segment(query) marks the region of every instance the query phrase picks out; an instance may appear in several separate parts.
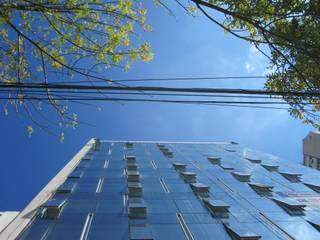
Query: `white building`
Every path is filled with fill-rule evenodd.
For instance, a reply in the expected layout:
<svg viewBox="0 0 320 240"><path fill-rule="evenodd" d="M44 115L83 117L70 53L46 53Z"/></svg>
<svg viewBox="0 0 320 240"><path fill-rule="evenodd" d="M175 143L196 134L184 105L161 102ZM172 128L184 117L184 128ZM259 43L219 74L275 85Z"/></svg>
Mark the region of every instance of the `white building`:
<svg viewBox="0 0 320 240"><path fill-rule="evenodd" d="M304 158L303 163L306 167L307 166L317 169L320 169L320 132L316 131L311 131L303 140L303 152Z"/></svg>
<svg viewBox="0 0 320 240"><path fill-rule="evenodd" d="M20 212L14 211L7 211L5 212L0 212L0 233L14 220L19 213Z"/></svg>

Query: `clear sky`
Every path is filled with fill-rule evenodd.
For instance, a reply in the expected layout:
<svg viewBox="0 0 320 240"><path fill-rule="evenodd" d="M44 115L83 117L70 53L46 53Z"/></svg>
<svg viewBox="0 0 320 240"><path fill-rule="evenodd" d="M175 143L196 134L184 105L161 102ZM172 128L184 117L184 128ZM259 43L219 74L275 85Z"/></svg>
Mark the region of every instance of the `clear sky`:
<svg viewBox="0 0 320 240"><path fill-rule="evenodd" d="M109 103L101 103L102 112L90 107L80 106L74 106L80 120L92 123L95 127L81 125L75 130L69 130L65 132L65 142L61 145L58 139L36 129L32 137L28 137L24 124L14 114L0 115L1 133L1 138L0 211L7 210L21 210L91 137L98 137L103 139L126 140L209 141L230 140L238 142L243 145L274 154L300 164L302 160L302 140L312 128L303 124L299 121L291 118L287 112L282 110L256 110L252 109L210 106L143 103ZM176 16L170 16L162 9L147 5L149 12L149 19L154 31L143 36L151 42L155 58L151 63L136 63L128 73L114 71L110 72L110 78L117 79L147 77L219 76L264 75L267 61L247 43L226 34L202 16L193 18L183 13L181 9L174 9ZM263 80L254 80L230 80L211 82L192 82L198 86L207 87L257 88L263 87ZM161 83L173 87L175 83ZM182 84L178 86L189 86Z"/></svg>

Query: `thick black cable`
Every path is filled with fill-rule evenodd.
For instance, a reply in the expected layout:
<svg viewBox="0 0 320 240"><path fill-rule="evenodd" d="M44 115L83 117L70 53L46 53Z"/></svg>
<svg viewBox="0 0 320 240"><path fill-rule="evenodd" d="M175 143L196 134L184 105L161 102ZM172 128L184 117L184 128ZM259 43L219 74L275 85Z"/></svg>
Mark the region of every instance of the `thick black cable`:
<svg viewBox="0 0 320 240"><path fill-rule="evenodd" d="M39 89L61 89L84 90L104 90L127 91L133 91L156 92L181 92L204 93L221 93L236 94L259 95L293 96L297 96L320 97L320 91L309 91L305 92L291 91L271 91L259 89L245 89L223 88L184 88L170 87L148 86L134 86L130 87L104 86L77 85L70 85L48 84L20 84L17 83L13 84L0 84L0 88L16 88Z"/></svg>
<svg viewBox="0 0 320 240"><path fill-rule="evenodd" d="M266 76L223 76L217 77L219 76L214 76L212 77L178 77L158 78L145 78L125 79L119 79L111 80L113 79L107 80L93 80L90 82L95 83L103 83L101 82L109 83L116 82L114 83L123 82L143 82L168 81L187 81L208 80L222 80L243 79L266 79ZM88 83L88 81L84 80L82 81L62 81L52 82L55 83L63 84L66 83Z"/></svg>
<svg viewBox="0 0 320 240"><path fill-rule="evenodd" d="M139 102L150 102L171 103L190 103L209 104L213 103L214 104L218 103L227 104L259 104L266 105L270 104L283 105L287 105L287 103L285 102L272 102L246 101L223 101L201 100L177 100L159 99L155 99L133 98L120 98L98 97L67 97L59 96L59 98L55 98L53 97L49 99L54 100L67 100L88 101L125 101L130 102L130 101L134 102L138 101ZM26 96L22 97L0 97L0 100L13 100L15 99L23 101L24 100L38 100L42 101L44 100L48 100L48 98L46 97L33 97ZM312 103L300 103L303 105L312 105Z"/></svg>
<svg viewBox="0 0 320 240"><path fill-rule="evenodd" d="M154 93L151 95L156 96L162 96L183 97L203 97L224 98L243 98L264 99L282 99L282 97L278 96L256 96L252 95L248 96L240 95L225 95L203 94L188 94L166 93ZM100 92L92 91L73 91L67 90L69 91L61 90L50 90L50 93L61 94L66 94L64 93L71 94L90 94L99 95L103 94L118 95L142 95L141 93L135 92L124 92L104 91ZM23 94L35 94L42 93L46 94L45 90L36 89L38 90L29 89L24 91L23 90ZM13 89L0 89L0 94L5 94L14 93L19 94Z"/></svg>

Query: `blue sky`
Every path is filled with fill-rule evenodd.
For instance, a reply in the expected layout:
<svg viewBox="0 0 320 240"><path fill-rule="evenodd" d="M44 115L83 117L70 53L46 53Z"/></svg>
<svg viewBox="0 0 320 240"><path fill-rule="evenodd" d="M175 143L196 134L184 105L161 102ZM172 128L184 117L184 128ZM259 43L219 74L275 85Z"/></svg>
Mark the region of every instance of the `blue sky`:
<svg viewBox="0 0 320 240"><path fill-rule="evenodd" d="M109 102L100 104L102 111L89 107L75 105L73 110L79 114L79 120L87 121L96 127L81 125L75 130L67 130L65 141L62 145L58 139L36 129L31 139L27 134L24 123L13 114L6 115L0 115L1 133L1 162L0 187L2 191L0 199L0 211L7 210L21 210L91 137L99 137L103 139L130 140L205 141L233 140L243 145L274 154L298 163L302 163L302 139L312 128L303 124L299 121L291 118L287 112L282 110L256 110L241 108L229 108L209 106L139 103L128 103L122 104ZM226 34L202 16L193 18L183 13L181 9L175 9L176 17L170 16L162 9L147 4L150 22L154 31L143 35L151 43L155 58L151 63L136 63L128 73L114 71L110 72L110 77L114 79L148 77L219 76L264 75L267 61L247 43ZM228 80L221 82L192 82L198 86L209 87L258 88L263 87L263 80ZM160 83L171 87L175 83ZM179 87L191 85L179 83Z"/></svg>

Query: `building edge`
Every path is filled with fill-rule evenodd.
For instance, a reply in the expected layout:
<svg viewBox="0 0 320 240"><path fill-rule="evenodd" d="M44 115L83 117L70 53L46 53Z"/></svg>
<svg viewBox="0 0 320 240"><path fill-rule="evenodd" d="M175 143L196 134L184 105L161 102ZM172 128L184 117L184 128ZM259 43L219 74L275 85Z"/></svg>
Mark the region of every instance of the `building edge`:
<svg viewBox="0 0 320 240"><path fill-rule="evenodd" d="M37 209L52 196L56 190L65 180L71 171L75 168L78 163L82 158L91 148L95 142L95 138L91 138L81 149L55 176L50 181L33 199L9 224L0 232L0 240L13 240L17 238L20 234L27 226L33 218L37 212Z"/></svg>

